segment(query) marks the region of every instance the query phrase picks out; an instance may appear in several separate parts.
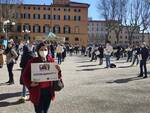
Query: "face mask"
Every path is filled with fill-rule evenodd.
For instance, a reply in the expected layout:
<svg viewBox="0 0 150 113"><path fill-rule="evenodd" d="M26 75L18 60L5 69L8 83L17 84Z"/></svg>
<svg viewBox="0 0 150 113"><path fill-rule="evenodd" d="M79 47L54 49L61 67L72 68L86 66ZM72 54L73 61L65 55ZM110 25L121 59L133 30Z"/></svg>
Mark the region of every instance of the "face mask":
<svg viewBox="0 0 150 113"><path fill-rule="evenodd" d="M46 57L48 53L48 51L39 51L40 56L44 58L46 58Z"/></svg>

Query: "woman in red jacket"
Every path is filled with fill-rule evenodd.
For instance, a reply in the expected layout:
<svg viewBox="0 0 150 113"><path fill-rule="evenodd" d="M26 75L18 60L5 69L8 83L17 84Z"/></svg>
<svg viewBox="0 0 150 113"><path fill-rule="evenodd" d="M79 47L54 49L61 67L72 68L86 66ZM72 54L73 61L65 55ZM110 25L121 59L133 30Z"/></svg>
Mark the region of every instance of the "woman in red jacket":
<svg viewBox="0 0 150 113"><path fill-rule="evenodd" d="M52 81L44 82L38 82L40 83L32 82L31 79L31 63L35 63L50 62L54 62L54 58L53 60L52 57L48 56L48 50L47 46L43 43L40 43L37 47L37 49L38 57L31 59L26 66L22 75L22 76L24 83L29 90L30 95L30 99L33 104L34 104L35 112L38 113L47 113L52 99L54 98L55 94L55 93L52 87L53 83ZM56 68L58 71L58 78L61 79L61 71L59 66L57 65L56 64Z"/></svg>

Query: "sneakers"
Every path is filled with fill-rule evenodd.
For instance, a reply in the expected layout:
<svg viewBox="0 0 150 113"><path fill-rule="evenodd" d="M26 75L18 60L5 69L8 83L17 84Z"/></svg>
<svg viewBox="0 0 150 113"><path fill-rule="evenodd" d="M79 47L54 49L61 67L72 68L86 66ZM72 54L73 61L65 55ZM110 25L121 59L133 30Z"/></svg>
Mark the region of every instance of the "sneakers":
<svg viewBox="0 0 150 113"><path fill-rule="evenodd" d="M21 103L25 103L26 100L27 102L28 98L26 95L25 97L21 97L18 101Z"/></svg>

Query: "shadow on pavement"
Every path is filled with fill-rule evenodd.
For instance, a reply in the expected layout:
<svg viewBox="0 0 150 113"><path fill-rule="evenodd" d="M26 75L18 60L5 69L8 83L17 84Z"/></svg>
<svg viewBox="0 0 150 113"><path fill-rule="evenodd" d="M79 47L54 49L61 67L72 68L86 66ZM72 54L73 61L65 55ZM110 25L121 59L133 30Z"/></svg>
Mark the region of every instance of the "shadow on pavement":
<svg viewBox="0 0 150 113"><path fill-rule="evenodd" d="M15 93L8 93L0 94L0 101L3 100L10 98L17 97L21 95L21 92L17 92Z"/></svg>
<svg viewBox="0 0 150 113"><path fill-rule="evenodd" d="M124 68L135 67L135 66L130 65L128 66L120 66L117 68Z"/></svg>
<svg viewBox="0 0 150 113"><path fill-rule="evenodd" d="M83 65L79 66L76 67L88 67L97 66L99 65Z"/></svg>
<svg viewBox="0 0 150 113"><path fill-rule="evenodd" d="M89 60L85 61L77 62L75 63L83 63L92 62Z"/></svg>
<svg viewBox="0 0 150 113"><path fill-rule="evenodd" d="M1 86L9 85L7 83L0 83L0 87Z"/></svg>
<svg viewBox="0 0 150 113"><path fill-rule="evenodd" d="M5 107L15 105L21 104L24 103L20 101L10 102L2 101L4 102L0 102L0 107Z"/></svg>
<svg viewBox="0 0 150 113"><path fill-rule="evenodd" d="M119 61L121 62L117 61L116 63L130 63L125 61Z"/></svg>
<svg viewBox="0 0 150 113"><path fill-rule="evenodd" d="M78 71L93 71L101 69L107 69L105 68L90 68L92 69L87 69L75 70Z"/></svg>
<svg viewBox="0 0 150 113"><path fill-rule="evenodd" d="M130 78L118 79L113 81L109 81L105 83L116 83L120 84L123 83L127 83L131 81L140 80L144 78L136 77L132 77Z"/></svg>

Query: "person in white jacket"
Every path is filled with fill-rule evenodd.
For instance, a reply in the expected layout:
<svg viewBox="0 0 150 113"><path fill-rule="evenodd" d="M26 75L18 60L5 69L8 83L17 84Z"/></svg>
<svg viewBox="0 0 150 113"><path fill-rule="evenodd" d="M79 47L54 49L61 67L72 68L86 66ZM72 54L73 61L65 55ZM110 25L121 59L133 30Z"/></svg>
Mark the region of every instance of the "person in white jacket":
<svg viewBox="0 0 150 113"><path fill-rule="evenodd" d="M113 51L113 47L111 46L109 40L106 44L106 47L104 51L105 56L106 60L106 68L109 68L110 66L110 58Z"/></svg>
<svg viewBox="0 0 150 113"><path fill-rule="evenodd" d="M58 60L58 64L61 64L62 60L62 54L64 50L62 45L61 47L60 43L59 45L58 43L56 50L56 52Z"/></svg>

